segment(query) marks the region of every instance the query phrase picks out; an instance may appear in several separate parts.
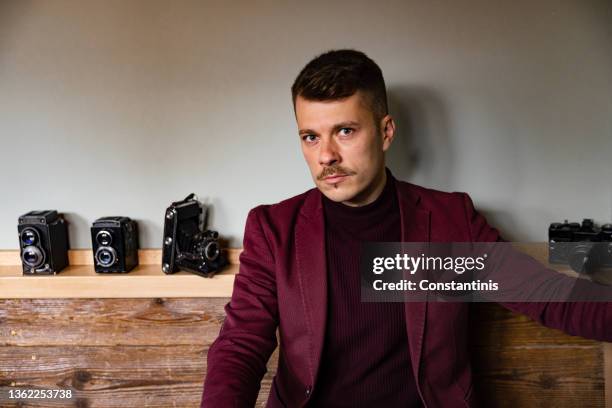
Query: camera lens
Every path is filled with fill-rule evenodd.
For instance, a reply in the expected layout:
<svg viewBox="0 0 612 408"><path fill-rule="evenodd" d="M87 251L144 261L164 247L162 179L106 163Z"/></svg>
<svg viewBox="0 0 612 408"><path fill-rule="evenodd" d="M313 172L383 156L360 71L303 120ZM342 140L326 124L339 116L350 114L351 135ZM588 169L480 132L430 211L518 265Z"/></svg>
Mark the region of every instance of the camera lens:
<svg viewBox="0 0 612 408"><path fill-rule="evenodd" d="M108 267L112 265L116 262L117 258L115 250L111 247L100 247L95 254L95 259L98 264L104 267Z"/></svg>
<svg viewBox="0 0 612 408"><path fill-rule="evenodd" d="M207 260L212 261L216 259L218 257L219 253L219 248L217 242L213 241L211 242L210 242L206 245L204 253L207 259Z"/></svg>
<svg viewBox="0 0 612 408"><path fill-rule="evenodd" d="M31 228L27 228L22 231L21 236L22 242L26 245L33 245L37 243L38 241L38 232Z"/></svg>
<svg viewBox="0 0 612 408"><path fill-rule="evenodd" d="M97 233L96 238L97 242L101 245L103 246L107 246L111 245L112 241L112 236L110 232L105 230L102 230Z"/></svg>
<svg viewBox="0 0 612 408"><path fill-rule="evenodd" d="M22 257L23 262L30 267L35 268L42 264L44 260L44 256L42 252L38 247L32 246L28 246L23 250Z"/></svg>

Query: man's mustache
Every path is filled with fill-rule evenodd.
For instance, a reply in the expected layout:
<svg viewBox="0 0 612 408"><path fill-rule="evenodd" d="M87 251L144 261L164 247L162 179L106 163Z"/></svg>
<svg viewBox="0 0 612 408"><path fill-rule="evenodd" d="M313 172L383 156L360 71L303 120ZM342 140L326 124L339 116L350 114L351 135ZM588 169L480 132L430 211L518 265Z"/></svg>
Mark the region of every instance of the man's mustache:
<svg viewBox="0 0 612 408"><path fill-rule="evenodd" d="M353 171L345 168L339 165L331 165L333 166L326 167L323 169L321 173L317 176L317 180L322 180L327 177L332 176L353 175L356 173Z"/></svg>

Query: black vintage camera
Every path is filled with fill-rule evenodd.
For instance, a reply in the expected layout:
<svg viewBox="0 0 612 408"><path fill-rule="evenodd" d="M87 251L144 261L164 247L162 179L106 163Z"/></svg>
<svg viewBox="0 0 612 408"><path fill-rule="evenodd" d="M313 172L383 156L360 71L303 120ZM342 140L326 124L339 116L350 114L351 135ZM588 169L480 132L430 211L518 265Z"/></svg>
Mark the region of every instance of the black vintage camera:
<svg viewBox="0 0 612 408"><path fill-rule="evenodd" d="M564 223L552 223L549 228L549 262L559 264L569 264L572 269L577 272L590 274L601 268L607 268L612 267L612 224L606 224L599 228L595 226L592 219L583 219L582 224L576 223L568 223L566 219Z"/></svg>
<svg viewBox="0 0 612 408"><path fill-rule="evenodd" d="M68 247L69 249L67 226L62 216L54 210L46 210L44 211L32 211L19 217L18 224L21 257L24 275L47 274L56 274L68 265Z"/></svg>
<svg viewBox="0 0 612 408"><path fill-rule="evenodd" d="M99 273L120 272L128 272L138 265L138 232L137 223L128 217L116 216L104 217L95 220L91 228L91 232L95 271Z"/></svg>
<svg viewBox="0 0 612 408"><path fill-rule="evenodd" d="M164 227L164 237L162 255L162 269L165 274L175 273L181 268L205 277L212 277L216 271L228 264L227 259L221 250L218 238L218 231L206 230L207 218L207 212L193 194L189 194L184 200L174 202L166 209Z"/></svg>

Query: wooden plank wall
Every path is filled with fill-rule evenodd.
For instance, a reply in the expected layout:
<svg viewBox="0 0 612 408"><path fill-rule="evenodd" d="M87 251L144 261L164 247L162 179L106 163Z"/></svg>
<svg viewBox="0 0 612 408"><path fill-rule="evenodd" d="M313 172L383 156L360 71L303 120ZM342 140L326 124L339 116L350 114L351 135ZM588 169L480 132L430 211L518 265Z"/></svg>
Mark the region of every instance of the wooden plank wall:
<svg viewBox="0 0 612 408"><path fill-rule="evenodd" d="M228 298L177 298L171 299L18 299L0 300L0 390L12 386L26 388L71 388L76 397L70 404L40 400L27 406L132 407L198 407L201 395L208 348L217 335L224 316L223 308ZM512 313L495 304L474 304L470 325L473 333L471 344L477 390L487 407L574 407L579 406L604 407L603 344L565 335L557 331L544 328L524 317ZM264 406L277 361L277 349L269 363L269 371L262 384L258 406ZM1 400L0 406L26 406Z"/></svg>
<svg viewBox="0 0 612 408"><path fill-rule="evenodd" d="M494 303L471 304L470 323L471 354L475 379L475 389L482 400L483 406L509 407L605 407L604 343L567 335L560 331L543 327L526 316L513 313Z"/></svg>
<svg viewBox="0 0 612 408"><path fill-rule="evenodd" d="M205 370L208 347L217 336L224 314L223 308L228 298L191 298L159 299L74 299L0 300L0 387L12 386L26 388L71 388L76 397L71 406L87 407L199 407ZM270 372L263 381L260 406L264 405L272 378ZM58 402L54 405L40 399L40 405L34 404L28 406L66 406L65 402ZM276 354L270 362L271 367L276 367Z"/></svg>

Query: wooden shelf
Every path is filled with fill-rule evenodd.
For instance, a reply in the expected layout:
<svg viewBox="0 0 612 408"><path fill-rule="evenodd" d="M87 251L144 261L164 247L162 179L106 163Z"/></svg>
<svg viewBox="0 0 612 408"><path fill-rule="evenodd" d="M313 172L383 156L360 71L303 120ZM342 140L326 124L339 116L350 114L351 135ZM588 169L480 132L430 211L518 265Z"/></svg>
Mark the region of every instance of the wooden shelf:
<svg viewBox="0 0 612 408"><path fill-rule="evenodd" d="M230 297L232 292L234 277L239 268L237 261L240 249L227 250L231 264L211 278L208 278L182 271L168 276L161 271L161 250L140 250L139 255L141 264L129 273L100 274L94 271L91 250L70 250L69 255L71 265L55 275L23 276L18 251L0 251L0 299L17 298L105 298L208 297Z"/></svg>
<svg viewBox="0 0 612 408"><path fill-rule="evenodd" d="M69 267L55 275L23 276L19 250L0 250L0 299L23 298L131 298L230 297L233 289L234 276L238 273L241 248L231 248L226 250L230 265L212 278L206 278L186 272L167 275L161 271L161 249L145 249L139 250L140 265L127 274L96 274L93 267L93 257L90 249L69 250ZM576 274L566 266L552 266L547 263L547 243L516 243L516 248L537 259L545 265L572 276Z"/></svg>

